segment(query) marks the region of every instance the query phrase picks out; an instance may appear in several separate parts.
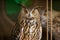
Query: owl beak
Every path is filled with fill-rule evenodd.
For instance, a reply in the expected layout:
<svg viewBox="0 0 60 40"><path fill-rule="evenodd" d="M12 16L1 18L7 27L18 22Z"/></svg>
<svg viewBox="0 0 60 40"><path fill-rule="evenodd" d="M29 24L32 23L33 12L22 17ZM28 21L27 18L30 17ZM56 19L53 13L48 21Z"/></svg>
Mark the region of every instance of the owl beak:
<svg viewBox="0 0 60 40"><path fill-rule="evenodd" d="M33 18L33 14L32 13L28 13L27 16L28 20L29 19Z"/></svg>
<svg viewBox="0 0 60 40"><path fill-rule="evenodd" d="M31 14L29 12L28 17L31 17Z"/></svg>

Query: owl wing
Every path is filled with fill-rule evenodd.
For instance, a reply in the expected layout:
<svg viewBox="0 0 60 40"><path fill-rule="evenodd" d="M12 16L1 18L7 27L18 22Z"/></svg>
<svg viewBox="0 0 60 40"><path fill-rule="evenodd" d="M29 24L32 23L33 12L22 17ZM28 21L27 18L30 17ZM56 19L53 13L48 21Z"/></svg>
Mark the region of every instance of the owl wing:
<svg viewBox="0 0 60 40"><path fill-rule="evenodd" d="M16 36L20 35L19 34L20 30L20 26L17 22L13 28L11 34L12 32L11 37L12 35L11 40L18 40L20 38Z"/></svg>

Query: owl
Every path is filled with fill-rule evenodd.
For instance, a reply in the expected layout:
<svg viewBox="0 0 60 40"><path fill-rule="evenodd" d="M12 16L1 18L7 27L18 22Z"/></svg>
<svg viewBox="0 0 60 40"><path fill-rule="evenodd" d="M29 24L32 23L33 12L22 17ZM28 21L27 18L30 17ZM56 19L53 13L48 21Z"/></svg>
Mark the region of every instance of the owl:
<svg viewBox="0 0 60 40"><path fill-rule="evenodd" d="M12 32L15 32L15 37L16 35L15 39L18 40L41 40L42 36L42 28L40 20L40 16L39 12L37 8L30 9L24 8L22 8L18 16L18 22L17 23L19 26L20 27L16 26L14 30L17 30Z"/></svg>
<svg viewBox="0 0 60 40"><path fill-rule="evenodd" d="M53 10L52 9L52 24L53 22L52 27L52 39L56 40L60 40L60 12ZM48 31L49 32L48 35L49 33L48 37L50 35L51 29L50 31L51 27L51 11L49 10L48 9L48 13L47 15L47 11L44 11L43 9L43 13L41 15L41 20L42 28L46 29L47 23L47 18L48 20ZM42 30L44 31L46 30ZM45 34L44 36L46 36ZM48 15L48 18L47 16ZM47 32L45 32L45 33L46 33ZM43 33L42 32L42 34L43 34ZM50 40L51 40L51 39L50 38Z"/></svg>

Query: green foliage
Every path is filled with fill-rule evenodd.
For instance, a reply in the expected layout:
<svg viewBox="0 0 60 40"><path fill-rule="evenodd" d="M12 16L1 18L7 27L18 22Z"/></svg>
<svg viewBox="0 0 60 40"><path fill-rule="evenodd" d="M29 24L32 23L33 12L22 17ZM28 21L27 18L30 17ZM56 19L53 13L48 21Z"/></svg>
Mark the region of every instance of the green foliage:
<svg viewBox="0 0 60 40"><path fill-rule="evenodd" d="M30 7L29 6L33 3L32 2L31 0L15 0L16 3L20 4L20 3L25 5L26 6Z"/></svg>
<svg viewBox="0 0 60 40"><path fill-rule="evenodd" d="M7 0L5 1L6 7L6 12L9 17L14 20L16 20L19 12L21 9L21 7L17 4L21 4L20 3L25 5L29 7L32 3L32 1L30 0Z"/></svg>

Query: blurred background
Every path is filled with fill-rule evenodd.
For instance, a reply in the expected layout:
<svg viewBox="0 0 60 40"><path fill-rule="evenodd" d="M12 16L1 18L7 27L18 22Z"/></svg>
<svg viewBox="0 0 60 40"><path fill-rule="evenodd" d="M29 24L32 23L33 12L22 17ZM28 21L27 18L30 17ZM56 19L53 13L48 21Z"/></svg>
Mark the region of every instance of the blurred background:
<svg viewBox="0 0 60 40"><path fill-rule="evenodd" d="M12 36L11 35L11 31L13 27L13 25L16 23L13 23L17 21L17 19L18 15L21 9L21 6L18 4L23 4L28 7L32 6L34 4L38 3L39 6L42 6L43 9L47 8L46 7L46 0L0 0L0 38L1 38L5 37L3 38L8 37ZM52 3L52 9L57 10L55 11L60 11L60 0L53 0ZM50 0L49 0L49 4L50 2ZM4 39L0 39L2 40ZM49 7L50 7L50 6L49 5Z"/></svg>

